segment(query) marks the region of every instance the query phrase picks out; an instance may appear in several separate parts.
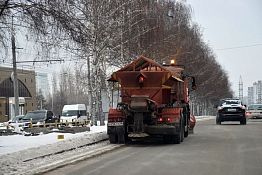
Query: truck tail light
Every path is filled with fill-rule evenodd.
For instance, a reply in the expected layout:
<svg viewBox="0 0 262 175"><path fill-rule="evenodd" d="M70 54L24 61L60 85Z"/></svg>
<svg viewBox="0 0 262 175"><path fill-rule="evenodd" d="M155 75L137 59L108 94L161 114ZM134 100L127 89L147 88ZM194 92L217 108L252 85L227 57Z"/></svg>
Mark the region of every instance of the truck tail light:
<svg viewBox="0 0 262 175"><path fill-rule="evenodd" d="M175 117L161 117L156 120L160 123L164 122L165 123L173 123L177 120L176 119Z"/></svg>
<svg viewBox="0 0 262 175"><path fill-rule="evenodd" d="M141 76L139 78L139 84L143 84L144 80L144 78L145 77Z"/></svg>
<svg viewBox="0 0 262 175"><path fill-rule="evenodd" d="M180 120L176 117L167 117L166 120L167 123L173 123L177 121L178 120Z"/></svg>

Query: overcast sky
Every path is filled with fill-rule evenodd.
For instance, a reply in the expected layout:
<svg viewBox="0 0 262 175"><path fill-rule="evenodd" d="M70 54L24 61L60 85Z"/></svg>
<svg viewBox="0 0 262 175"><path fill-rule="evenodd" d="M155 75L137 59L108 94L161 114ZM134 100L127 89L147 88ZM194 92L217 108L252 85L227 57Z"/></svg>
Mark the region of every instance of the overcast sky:
<svg viewBox="0 0 262 175"><path fill-rule="evenodd" d="M253 82L260 80L262 80L262 0L187 0L187 3L190 4L193 10L192 17L193 21L198 23L201 27L204 39L213 49L217 57L217 61L219 62L229 75L229 79L232 85L232 89L234 90L236 95L238 95L238 84L241 75L244 85L244 95L247 95L247 87L252 86Z"/></svg>

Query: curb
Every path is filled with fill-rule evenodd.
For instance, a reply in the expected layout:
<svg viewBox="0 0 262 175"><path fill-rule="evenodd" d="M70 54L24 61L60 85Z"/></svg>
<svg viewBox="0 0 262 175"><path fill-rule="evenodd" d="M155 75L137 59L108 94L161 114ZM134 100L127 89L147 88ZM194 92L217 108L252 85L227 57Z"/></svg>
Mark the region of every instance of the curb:
<svg viewBox="0 0 262 175"><path fill-rule="evenodd" d="M202 121L215 119L215 116L206 116L202 117L197 118L196 116L196 121Z"/></svg>
<svg viewBox="0 0 262 175"><path fill-rule="evenodd" d="M66 159L60 160L62 161L57 161L53 163L48 165L49 166L42 166L35 170L29 173L34 174L41 174L49 172L56 169L61 168L65 166L70 164L70 165L75 163L89 159L100 155L111 151L124 146L126 145L122 144L123 145L116 144L111 144L104 146L105 147L94 149L96 150L89 151L85 153L75 156ZM24 174L28 174L28 171L27 173Z"/></svg>

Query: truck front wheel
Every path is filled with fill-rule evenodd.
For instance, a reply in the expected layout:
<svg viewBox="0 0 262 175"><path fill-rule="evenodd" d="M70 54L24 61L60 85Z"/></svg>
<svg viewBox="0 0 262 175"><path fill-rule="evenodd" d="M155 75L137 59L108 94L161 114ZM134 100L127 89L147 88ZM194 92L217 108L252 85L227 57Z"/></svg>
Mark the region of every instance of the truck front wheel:
<svg viewBox="0 0 262 175"><path fill-rule="evenodd" d="M189 121L186 119L187 122L185 123L184 130L184 136L185 138L188 137L189 133Z"/></svg>

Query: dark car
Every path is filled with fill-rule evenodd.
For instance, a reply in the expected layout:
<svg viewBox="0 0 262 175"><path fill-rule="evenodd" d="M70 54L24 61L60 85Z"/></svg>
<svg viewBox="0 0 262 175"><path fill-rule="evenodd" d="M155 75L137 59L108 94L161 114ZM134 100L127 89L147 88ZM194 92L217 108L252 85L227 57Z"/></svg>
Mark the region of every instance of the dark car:
<svg viewBox="0 0 262 175"><path fill-rule="evenodd" d="M46 123L54 123L56 119L57 120L54 116L53 112L48 110L37 110L28 112L27 113L23 118L23 122L27 123L32 122L32 124L42 125Z"/></svg>
<svg viewBox="0 0 262 175"><path fill-rule="evenodd" d="M220 100L220 103L217 109L216 125L217 124L221 125L221 122L228 121L240 121L240 124L245 125L246 125L246 117L245 113L246 111L246 107L242 104L241 100L237 99L224 99Z"/></svg>
<svg viewBox="0 0 262 175"><path fill-rule="evenodd" d="M23 126L24 125L23 120L24 115L19 115L12 118L12 119L6 122L4 122L4 125L14 127L19 126Z"/></svg>

